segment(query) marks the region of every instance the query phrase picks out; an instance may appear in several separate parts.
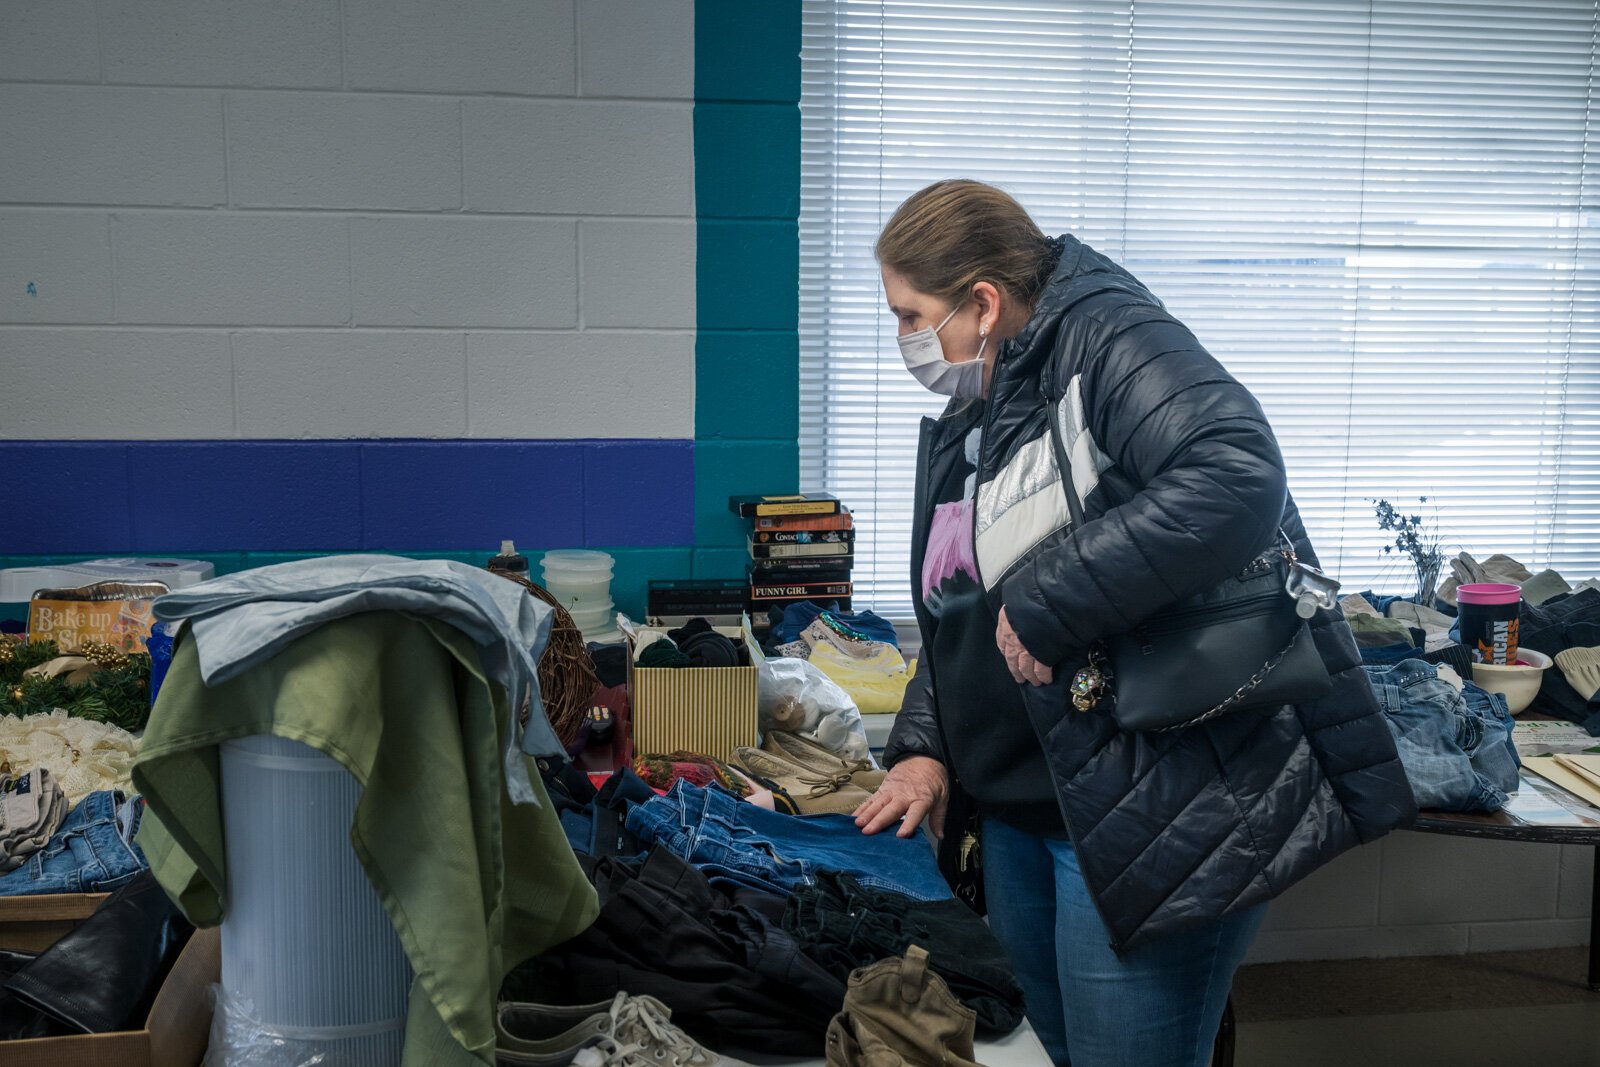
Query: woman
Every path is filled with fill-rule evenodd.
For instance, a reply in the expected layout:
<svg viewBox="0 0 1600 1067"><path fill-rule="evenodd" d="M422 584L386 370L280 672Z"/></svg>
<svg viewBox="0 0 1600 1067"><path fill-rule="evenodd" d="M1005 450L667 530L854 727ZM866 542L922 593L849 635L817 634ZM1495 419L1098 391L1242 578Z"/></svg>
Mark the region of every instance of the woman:
<svg viewBox="0 0 1600 1067"><path fill-rule="evenodd" d="M1238 572L1286 530L1302 560L1315 560L1287 486L1280 452L1258 403L1132 275L1070 236L1048 239L1009 195L975 181L942 181L915 194L896 211L875 246L907 369L953 402L939 420L925 420L920 443L912 565L923 644L921 666L888 742L884 785L855 815L864 832L913 833L925 816L942 836L951 796L979 812L983 882L990 922L1018 968L1033 1025L1059 1065L1205 1065L1235 971L1260 925L1267 900L1346 849L1373 840L1415 815L1411 793L1340 613L1320 611L1312 622L1317 647L1335 683L1330 696L1299 706L1225 716L1164 734L1121 733L1103 711L1074 711L1067 686L1091 646ZM1060 418L1085 514L1080 529L1069 525L1046 419ZM952 827L943 844L953 850L963 827Z"/></svg>

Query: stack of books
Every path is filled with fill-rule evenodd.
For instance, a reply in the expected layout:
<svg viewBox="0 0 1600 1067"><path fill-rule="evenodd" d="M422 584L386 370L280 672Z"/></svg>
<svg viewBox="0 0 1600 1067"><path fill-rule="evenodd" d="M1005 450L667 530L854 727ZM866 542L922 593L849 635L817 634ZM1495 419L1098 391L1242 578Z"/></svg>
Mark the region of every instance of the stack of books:
<svg viewBox="0 0 1600 1067"><path fill-rule="evenodd" d="M850 610L852 593L851 571L854 557L855 533L852 516L836 497L825 493L730 497L730 510L751 522L749 553L750 608L752 618L763 618L772 607L782 608L807 599L823 606L837 603L841 610Z"/></svg>

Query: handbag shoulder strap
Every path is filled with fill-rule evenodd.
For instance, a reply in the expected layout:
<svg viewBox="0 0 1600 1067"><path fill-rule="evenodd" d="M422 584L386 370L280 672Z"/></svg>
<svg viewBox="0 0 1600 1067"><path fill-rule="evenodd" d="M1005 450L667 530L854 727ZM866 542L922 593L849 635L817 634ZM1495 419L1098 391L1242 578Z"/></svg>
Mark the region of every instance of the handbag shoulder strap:
<svg viewBox="0 0 1600 1067"><path fill-rule="evenodd" d="M1085 513L1074 482L1070 452L1066 444L1061 424L1064 412L1065 399L1047 396L1046 419L1052 441L1054 454L1062 476L1062 487L1065 493L1072 526L1079 529L1085 521ZM1263 554L1279 547L1286 550L1286 559L1293 561L1295 557L1294 542L1280 525L1277 530L1277 538L1264 549Z"/></svg>
<svg viewBox="0 0 1600 1067"><path fill-rule="evenodd" d="M1070 455L1065 443L1060 423L1064 400L1047 396L1048 407L1046 413L1046 419L1052 440L1056 460L1062 476L1061 483L1066 497L1069 514L1073 528L1081 528L1085 520L1083 507L1075 486Z"/></svg>

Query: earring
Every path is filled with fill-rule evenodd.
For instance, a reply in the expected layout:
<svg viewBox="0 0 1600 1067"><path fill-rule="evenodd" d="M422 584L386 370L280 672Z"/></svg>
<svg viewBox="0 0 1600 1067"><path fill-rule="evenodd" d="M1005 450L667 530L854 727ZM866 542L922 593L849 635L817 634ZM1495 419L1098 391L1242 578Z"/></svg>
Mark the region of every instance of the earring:
<svg viewBox="0 0 1600 1067"><path fill-rule="evenodd" d="M989 327L986 325L980 325L980 337L986 337L989 331Z"/></svg>

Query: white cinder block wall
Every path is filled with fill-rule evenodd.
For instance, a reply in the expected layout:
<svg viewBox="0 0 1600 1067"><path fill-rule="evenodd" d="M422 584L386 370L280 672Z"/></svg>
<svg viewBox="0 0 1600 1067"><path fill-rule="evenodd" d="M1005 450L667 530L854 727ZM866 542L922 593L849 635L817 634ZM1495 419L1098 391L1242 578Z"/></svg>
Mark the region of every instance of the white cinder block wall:
<svg viewBox="0 0 1600 1067"><path fill-rule="evenodd" d="M1285 893L1272 907L1247 962L1451 954L1586 945L1593 861L1592 847L1489 841L1398 831L1376 843L1350 852ZM1570 978L1582 981L1581 971Z"/></svg>
<svg viewBox="0 0 1600 1067"><path fill-rule="evenodd" d="M421 437L470 438L694 438L695 233L693 163L693 0L53 0L6 6L0 44L0 437L14 439ZM649 403L612 404L619 387Z"/></svg>

